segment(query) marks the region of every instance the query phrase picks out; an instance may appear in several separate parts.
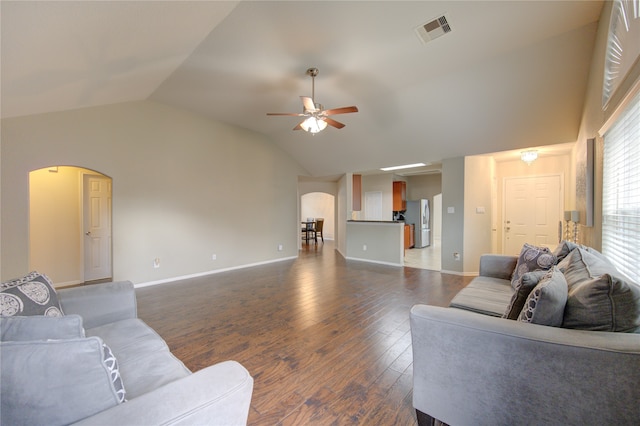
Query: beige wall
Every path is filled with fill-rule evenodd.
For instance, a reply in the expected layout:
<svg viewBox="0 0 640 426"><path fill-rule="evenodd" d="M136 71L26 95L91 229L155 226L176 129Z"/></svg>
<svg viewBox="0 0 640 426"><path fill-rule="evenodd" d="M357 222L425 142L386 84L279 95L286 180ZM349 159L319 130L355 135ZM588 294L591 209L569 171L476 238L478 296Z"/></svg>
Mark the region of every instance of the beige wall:
<svg viewBox="0 0 640 426"><path fill-rule="evenodd" d="M305 173L297 163L262 135L217 122L157 103L144 101L2 120L1 196L2 208L2 269L2 280L25 274L29 270L28 179L30 171L53 165L74 165L98 171L113 178L113 271L115 280L129 279L136 283L159 282L175 278L203 274L220 269L278 260L297 256L299 229L297 187L298 176ZM161 268L153 269L154 258L161 259Z"/></svg>
<svg viewBox="0 0 640 426"><path fill-rule="evenodd" d="M464 197L465 195L465 157L456 157L458 158L446 159L442 162L442 219L441 268L443 272L459 274L463 274L465 227L464 217L465 203ZM454 259L453 253L460 253L460 260ZM449 207L453 208L453 213L448 212ZM467 238L472 238L471 234Z"/></svg>
<svg viewBox="0 0 640 426"><path fill-rule="evenodd" d="M407 177L407 199L412 200L425 199L432 200L434 196L442 192L442 177L441 173L435 173L433 174L411 176Z"/></svg>
<svg viewBox="0 0 640 426"><path fill-rule="evenodd" d="M464 168L465 181L464 186L464 231L463 270L465 275L478 273L480 256L485 253L490 253L492 249L492 186L495 162L492 157L479 156L465 157ZM484 209L484 213L480 212Z"/></svg>

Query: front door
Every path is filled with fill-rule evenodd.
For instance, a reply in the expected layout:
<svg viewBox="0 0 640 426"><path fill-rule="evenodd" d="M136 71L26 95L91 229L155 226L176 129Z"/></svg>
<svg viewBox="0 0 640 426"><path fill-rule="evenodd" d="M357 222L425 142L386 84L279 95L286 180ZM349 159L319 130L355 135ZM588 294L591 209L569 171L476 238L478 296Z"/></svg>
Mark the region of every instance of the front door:
<svg viewBox="0 0 640 426"><path fill-rule="evenodd" d="M559 239L559 224L561 219L562 192L560 176L550 176L511 178L505 178L504 205L504 245L504 254L519 255L524 243L555 248Z"/></svg>
<svg viewBox="0 0 640 426"><path fill-rule="evenodd" d="M87 174L83 175L83 219L84 241L84 281L90 281L111 278L112 274L111 221L111 179L105 176Z"/></svg>

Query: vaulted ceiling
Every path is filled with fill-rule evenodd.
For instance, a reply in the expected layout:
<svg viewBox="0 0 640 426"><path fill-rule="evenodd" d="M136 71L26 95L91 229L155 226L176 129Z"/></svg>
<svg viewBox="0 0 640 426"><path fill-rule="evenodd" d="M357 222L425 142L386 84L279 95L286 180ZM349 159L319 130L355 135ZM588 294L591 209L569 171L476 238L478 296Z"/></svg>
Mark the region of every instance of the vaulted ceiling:
<svg viewBox="0 0 640 426"><path fill-rule="evenodd" d="M319 177L414 162L438 162L445 158L572 142L576 141L602 1L204 1L31 2L1 1L1 102L3 118L147 99L185 109L204 116L262 133L297 160L313 176ZM308 67L318 67L319 74L315 81L315 100L328 108L357 105L359 113L334 116L347 126L340 130L331 127L316 135L291 130L300 120L296 117L267 117L266 112L301 112L300 96L311 96L311 78L304 74ZM444 14L453 31L424 44L414 29Z"/></svg>

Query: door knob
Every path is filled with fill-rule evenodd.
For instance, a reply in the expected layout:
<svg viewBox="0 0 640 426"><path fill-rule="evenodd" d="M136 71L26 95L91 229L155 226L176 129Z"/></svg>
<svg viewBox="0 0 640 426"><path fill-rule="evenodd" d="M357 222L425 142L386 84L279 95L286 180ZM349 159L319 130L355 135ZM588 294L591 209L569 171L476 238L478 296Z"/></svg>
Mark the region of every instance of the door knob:
<svg viewBox="0 0 640 426"><path fill-rule="evenodd" d="M86 233L85 231L85 235L89 236L90 234L91 236L91 231L87 231Z"/></svg>

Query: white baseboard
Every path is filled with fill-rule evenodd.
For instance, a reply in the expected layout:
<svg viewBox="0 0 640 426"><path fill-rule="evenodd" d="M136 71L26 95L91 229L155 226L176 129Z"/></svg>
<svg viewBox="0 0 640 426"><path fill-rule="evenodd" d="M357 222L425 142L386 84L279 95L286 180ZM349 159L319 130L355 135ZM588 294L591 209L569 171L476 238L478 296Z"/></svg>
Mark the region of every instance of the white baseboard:
<svg viewBox="0 0 640 426"><path fill-rule="evenodd" d="M390 266L401 267L405 266L404 265L404 264L388 262L371 260L371 259L356 258L352 257L345 257L345 259L365 262L379 264Z"/></svg>
<svg viewBox="0 0 640 426"><path fill-rule="evenodd" d="M161 280L147 282L134 284L134 288L139 288L168 283L192 278L196 278L209 275L236 270L273 263L295 259L298 257L296 256L282 258L260 262L235 266L234 267L224 268L192 274L169 278Z"/></svg>
<svg viewBox="0 0 640 426"><path fill-rule="evenodd" d="M446 274L456 275L461 276L477 276L480 274L477 272L464 272L456 271L442 270L439 272Z"/></svg>
<svg viewBox="0 0 640 426"><path fill-rule="evenodd" d="M83 281L79 280L75 280L66 282L58 283L54 283L54 288L59 289L57 288L62 288L71 286L75 286L81 284L83 284Z"/></svg>

